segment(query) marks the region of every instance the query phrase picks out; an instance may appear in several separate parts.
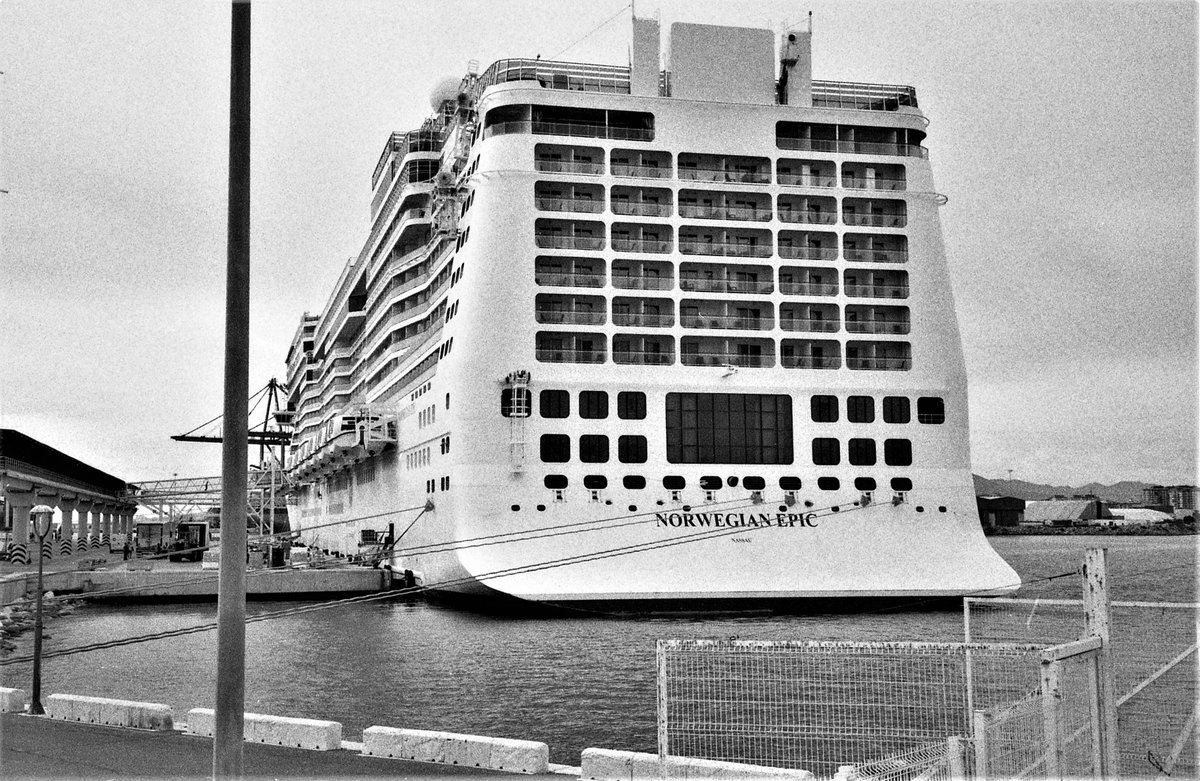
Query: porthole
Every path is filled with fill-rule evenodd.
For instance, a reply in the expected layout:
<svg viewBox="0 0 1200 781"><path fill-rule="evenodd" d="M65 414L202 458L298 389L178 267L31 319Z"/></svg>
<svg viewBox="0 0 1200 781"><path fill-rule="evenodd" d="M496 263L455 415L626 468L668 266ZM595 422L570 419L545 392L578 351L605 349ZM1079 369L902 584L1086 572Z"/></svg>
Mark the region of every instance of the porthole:
<svg viewBox="0 0 1200 781"><path fill-rule="evenodd" d="M942 513L948 512L947 511L947 507L945 506L939 506L938 511Z"/></svg>
<svg viewBox="0 0 1200 781"><path fill-rule="evenodd" d="M520 505L518 504L514 504L510 507L513 512L517 512L520 511Z"/></svg>
<svg viewBox="0 0 1200 781"><path fill-rule="evenodd" d="M739 481L738 477L734 476L729 476L727 479L727 483L729 487L736 487Z"/></svg>
<svg viewBox="0 0 1200 781"><path fill-rule="evenodd" d="M924 507L922 506L916 506L915 510L919 513L923 513L924 511Z"/></svg>
<svg viewBox="0 0 1200 781"><path fill-rule="evenodd" d="M761 491L765 489L765 480L760 476L746 476L743 480L743 486L746 490L755 491Z"/></svg>
<svg viewBox="0 0 1200 781"><path fill-rule="evenodd" d="M538 505L537 506L537 510L540 512L544 512L547 506L540 504Z"/></svg>
<svg viewBox="0 0 1200 781"><path fill-rule="evenodd" d="M628 511L631 512L637 512L637 508L638 509L636 505L629 505L628 507Z"/></svg>

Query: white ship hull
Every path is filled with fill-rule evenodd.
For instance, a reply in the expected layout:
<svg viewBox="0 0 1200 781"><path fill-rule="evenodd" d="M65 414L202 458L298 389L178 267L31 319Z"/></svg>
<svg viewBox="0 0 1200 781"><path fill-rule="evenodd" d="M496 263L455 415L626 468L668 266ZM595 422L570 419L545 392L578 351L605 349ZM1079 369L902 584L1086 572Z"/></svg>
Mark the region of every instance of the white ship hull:
<svg viewBox="0 0 1200 781"><path fill-rule="evenodd" d="M391 139L376 174L378 217L362 254L348 266L320 317L305 316L289 356L290 403L297 413L292 519L309 545L341 556L379 550L379 540L393 539L385 563L437 594L484 598L499 595L548 604L667 602L678 606L827 600L916 600L1014 589L1019 578L988 545L979 525L971 475L965 374L937 208L941 203L920 141L926 123L909 88L812 86L785 105L753 90L737 99L741 64L715 65L701 82L633 70L507 60L462 84L469 97L449 97L440 116L417 133ZM706 30L674 32L682 62ZM754 47L758 32L723 29L722 37Z"/></svg>

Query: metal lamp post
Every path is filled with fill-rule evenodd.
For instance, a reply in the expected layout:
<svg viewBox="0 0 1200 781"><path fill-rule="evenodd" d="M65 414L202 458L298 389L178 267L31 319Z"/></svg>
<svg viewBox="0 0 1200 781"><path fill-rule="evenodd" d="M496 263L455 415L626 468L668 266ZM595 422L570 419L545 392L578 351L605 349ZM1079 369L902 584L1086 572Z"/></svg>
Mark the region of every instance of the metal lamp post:
<svg viewBox="0 0 1200 781"><path fill-rule="evenodd" d="M31 715L45 715L41 700L41 665L43 582L43 558L42 553L46 536L49 532L52 523L54 508L46 505L38 505L31 509L31 515L34 522L34 529L38 539L37 557L38 567L34 635L32 693L30 711Z"/></svg>

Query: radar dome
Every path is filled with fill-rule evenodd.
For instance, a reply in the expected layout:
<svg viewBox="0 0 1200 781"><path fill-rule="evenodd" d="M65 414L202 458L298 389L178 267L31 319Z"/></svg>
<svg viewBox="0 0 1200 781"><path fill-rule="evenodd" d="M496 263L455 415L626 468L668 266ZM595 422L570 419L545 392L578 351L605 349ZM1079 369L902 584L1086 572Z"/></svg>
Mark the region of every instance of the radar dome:
<svg viewBox="0 0 1200 781"><path fill-rule="evenodd" d="M461 79L456 77L446 77L437 83L430 94L430 103L433 110L439 110L444 101L457 99Z"/></svg>

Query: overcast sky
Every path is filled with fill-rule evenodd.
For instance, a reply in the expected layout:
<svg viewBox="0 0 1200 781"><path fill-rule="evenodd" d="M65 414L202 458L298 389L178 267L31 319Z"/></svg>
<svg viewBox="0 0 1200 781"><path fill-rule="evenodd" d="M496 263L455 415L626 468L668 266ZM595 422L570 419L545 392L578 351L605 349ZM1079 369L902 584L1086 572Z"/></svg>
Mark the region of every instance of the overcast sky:
<svg viewBox="0 0 1200 781"><path fill-rule="evenodd" d="M950 197L942 217L969 373L974 472L1075 485L1090 481L1192 482L1196 478L1197 410L1197 13L1195 3L745 2L636 2L641 17L777 28L813 9L815 78L912 84L931 123L927 141L938 189ZM7 0L0 8L0 189L2 264L0 271L0 427L15 428L127 480L220 473L220 447L170 441L221 411L228 113L229 8L222 2L62 2ZM340 270L366 236L372 170L389 132L416 127L429 112L429 90L441 79L509 55L627 64L629 17L626 0L586 2L264 2L253 7L252 391L277 375L302 311L320 311Z"/></svg>

